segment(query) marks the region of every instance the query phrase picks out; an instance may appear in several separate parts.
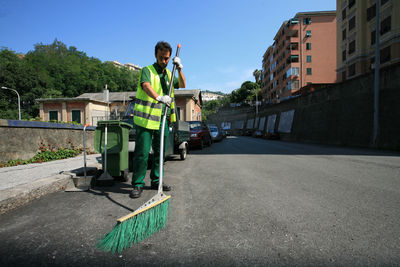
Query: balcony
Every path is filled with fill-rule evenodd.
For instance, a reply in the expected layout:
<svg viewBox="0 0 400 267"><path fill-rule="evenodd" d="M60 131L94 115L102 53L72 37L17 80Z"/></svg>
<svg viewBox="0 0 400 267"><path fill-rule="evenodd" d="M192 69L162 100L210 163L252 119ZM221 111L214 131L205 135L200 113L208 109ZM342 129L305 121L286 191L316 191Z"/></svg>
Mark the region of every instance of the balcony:
<svg viewBox="0 0 400 267"><path fill-rule="evenodd" d="M286 77L287 77L292 80L297 79L297 78L299 75L299 67L293 67L289 68L286 72Z"/></svg>
<svg viewBox="0 0 400 267"><path fill-rule="evenodd" d="M289 81L286 86L286 90L290 91L299 89L299 81Z"/></svg>
<svg viewBox="0 0 400 267"><path fill-rule="evenodd" d="M297 55L291 55L287 58L286 63L289 64L299 62L299 56Z"/></svg>
<svg viewBox="0 0 400 267"><path fill-rule="evenodd" d="M292 30L288 30L287 37L298 37L298 30L296 29L290 29Z"/></svg>
<svg viewBox="0 0 400 267"><path fill-rule="evenodd" d="M299 50L299 46L298 42L294 42L290 43L287 47L288 52L289 51L293 51L294 49L294 51Z"/></svg>
<svg viewBox="0 0 400 267"><path fill-rule="evenodd" d="M292 18L294 19L290 19L288 23L289 27L291 25L297 25L299 22L297 18Z"/></svg>

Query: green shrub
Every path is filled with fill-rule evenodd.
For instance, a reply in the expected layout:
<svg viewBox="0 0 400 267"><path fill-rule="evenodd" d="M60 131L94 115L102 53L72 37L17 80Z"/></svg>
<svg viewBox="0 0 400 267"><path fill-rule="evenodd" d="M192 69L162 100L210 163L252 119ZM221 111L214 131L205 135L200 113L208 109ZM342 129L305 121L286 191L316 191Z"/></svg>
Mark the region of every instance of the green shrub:
<svg viewBox="0 0 400 267"><path fill-rule="evenodd" d="M17 159L15 160L10 160L6 162L0 163L0 168L3 167L8 167L33 163L40 163L55 160L68 158L77 156L81 153L81 149L71 149L61 148L57 150L46 150L38 152L33 158L26 160Z"/></svg>

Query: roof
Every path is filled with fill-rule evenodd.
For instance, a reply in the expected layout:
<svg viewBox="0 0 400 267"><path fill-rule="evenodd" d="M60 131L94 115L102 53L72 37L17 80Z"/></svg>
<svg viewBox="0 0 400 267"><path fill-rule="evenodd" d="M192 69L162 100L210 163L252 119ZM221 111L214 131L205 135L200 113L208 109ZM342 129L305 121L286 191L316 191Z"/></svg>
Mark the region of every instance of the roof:
<svg viewBox="0 0 400 267"><path fill-rule="evenodd" d="M133 97L137 96L135 91L131 91L129 92L109 92L109 102L119 102L128 101L131 99L131 95ZM103 94L103 92L99 93L85 93L75 98L76 99L80 99L87 98L93 101L103 101L105 102Z"/></svg>
<svg viewBox="0 0 400 267"><path fill-rule="evenodd" d="M35 99L35 101L40 102L74 102L79 101L84 102L93 101L102 103L106 103L105 101L101 100L95 100L85 97L83 97L78 99L76 98L43 98Z"/></svg>
<svg viewBox="0 0 400 267"><path fill-rule="evenodd" d="M201 95L201 91L199 89L189 90L182 89L178 90L174 90L175 96L189 96L193 97L197 99L199 99L200 95Z"/></svg>
<svg viewBox="0 0 400 267"><path fill-rule="evenodd" d="M36 101L41 102L63 102L76 101L93 101L97 102L106 103L104 99L103 92L99 93L85 93L75 98L52 98L36 99ZM131 99L136 97L136 91L131 91L127 92L109 92L109 102L119 102L128 101ZM201 96L201 92L198 88L194 90L175 90L175 97L188 97L192 98L196 101L200 101L202 104Z"/></svg>
<svg viewBox="0 0 400 267"><path fill-rule="evenodd" d="M305 16L336 16L336 10L331 10L333 11L316 11L304 12L300 12L296 13L295 18L297 18Z"/></svg>

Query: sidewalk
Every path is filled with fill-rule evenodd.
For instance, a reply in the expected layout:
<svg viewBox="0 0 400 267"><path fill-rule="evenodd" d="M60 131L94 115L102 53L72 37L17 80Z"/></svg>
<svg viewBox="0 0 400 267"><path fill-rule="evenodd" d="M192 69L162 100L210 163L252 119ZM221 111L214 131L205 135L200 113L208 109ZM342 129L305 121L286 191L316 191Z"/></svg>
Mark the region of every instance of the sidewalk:
<svg viewBox="0 0 400 267"><path fill-rule="evenodd" d="M72 158L41 163L30 164L11 167L0 168L0 215L12 209L16 208L44 195L65 189L71 182L73 174L83 170L84 163L83 160L83 155L79 155L79 156ZM93 154L91 155L87 155L87 167L92 167L101 168L101 154Z"/></svg>

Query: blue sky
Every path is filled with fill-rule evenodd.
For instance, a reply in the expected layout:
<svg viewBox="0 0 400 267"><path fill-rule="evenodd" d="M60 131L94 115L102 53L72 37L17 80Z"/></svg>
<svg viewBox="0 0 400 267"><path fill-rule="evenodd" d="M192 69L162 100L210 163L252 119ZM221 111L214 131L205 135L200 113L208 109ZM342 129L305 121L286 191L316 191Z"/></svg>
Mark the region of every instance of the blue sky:
<svg viewBox="0 0 400 267"><path fill-rule="evenodd" d="M103 61L116 60L122 63L131 63L143 66L150 65L155 61L154 46L160 39L169 42L175 51L177 44L181 43L182 47L180 55L187 81L187 89L196 89L218 91L229 93L247 80L255 81L252 72L256 69L261 69L262 57L265 51L273 42L273 38L284 20L292 18L298 12L336 10L336 0L282 0L278 1L266 0L205 0L201 1L179 0L103 1L67 0L0 0L0 47L5 47L16 52L26 53L34 48L36 43L51 44L56 38L68 46L75 46L78 50L86 52L88 56L97 58Z"/></svg>

